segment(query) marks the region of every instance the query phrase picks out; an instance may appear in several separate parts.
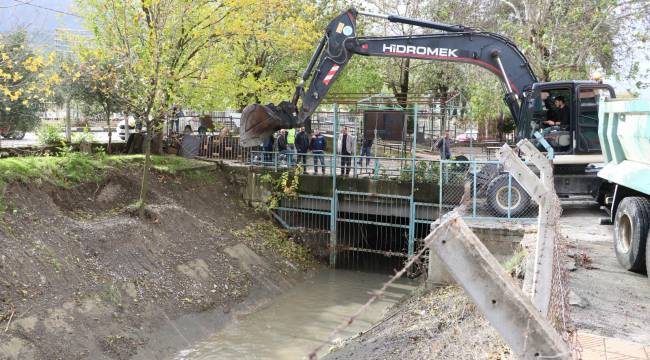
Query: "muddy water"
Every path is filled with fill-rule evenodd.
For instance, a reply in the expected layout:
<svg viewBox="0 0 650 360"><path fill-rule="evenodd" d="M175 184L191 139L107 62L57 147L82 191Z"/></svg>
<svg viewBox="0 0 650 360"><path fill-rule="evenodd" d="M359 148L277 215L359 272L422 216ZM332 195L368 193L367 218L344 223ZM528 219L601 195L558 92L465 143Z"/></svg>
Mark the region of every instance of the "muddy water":
<svg viewBox="0 0 650 360"><path fill-rule="evenodd" d="M295 286L275 299L267 306L251 314L244 316L206 340L178 353L173 359L180 360L234 359L305 359L310 351L326 338L337 325L346 319L367 301L372 291L380 288L388 279L387 275L340 270L326 270ZM415 288L415 281L401 280L389 288L385 296L376 302L350 326L336 337L335 341L346 338L366 330L384 314L388 308ZM322 352L326 353L329 346Z"/></svg>

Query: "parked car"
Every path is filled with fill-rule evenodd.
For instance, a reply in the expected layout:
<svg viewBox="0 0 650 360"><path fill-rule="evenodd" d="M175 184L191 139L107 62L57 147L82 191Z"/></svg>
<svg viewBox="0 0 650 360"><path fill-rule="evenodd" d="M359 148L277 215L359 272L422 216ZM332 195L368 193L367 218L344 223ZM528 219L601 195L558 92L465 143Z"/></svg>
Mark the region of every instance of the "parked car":
<svg viewBox="0 0 650 360"><path fill-rule="evenodd" d="M456 142L461 143L467 143L471 141L477 141L478 139L478 131L476 130L469 130L464 133L458 134L455 139Z"/></svg>
<svg viewBox="0 0 650 360"><path fill-rule="evenodd" d="M0 128L0 136L5 139L12 140L22 140L25 136L25 131L20 130L16 129L12 129L11 126L7 126L3 128Z"/></svg>

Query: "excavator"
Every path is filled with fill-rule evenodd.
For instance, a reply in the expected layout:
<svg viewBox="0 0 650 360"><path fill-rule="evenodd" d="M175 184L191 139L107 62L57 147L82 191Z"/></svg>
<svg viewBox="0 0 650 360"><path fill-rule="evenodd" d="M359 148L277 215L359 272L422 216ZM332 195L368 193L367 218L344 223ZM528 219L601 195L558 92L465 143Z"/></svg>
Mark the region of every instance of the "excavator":
<svg viewBox="0 0 650 360"><path fill-rule="evenodd" d="M598 135L598 105L601 98L615 98L613 87L597 81L583 80L539 82L525 56L511 40L499 34L472 29L461 25L452 25L394 15L384 15L361 12L351 7L330 22L307 65L291 101L283 101L278 104L250 104L242 111L240 144L244 146L257 146L272 133L283 128L295 128L309 123L312 115L354 55L405 58L473 64L488 70L501 80L504 91L504 101L515 121L517 139L529 139L549 153L553 160L556 192L562 197L578 195L590 195L602 202L606 184L596 176L597 170L592 166L603 161ZM496 214L516 216L526 210L531 199L517 183L512 186L510 202L508 207L507 177L498 166L485 166L477 177L478 186L487 193L487 202ZM395 23L401 23L439 31L429 34L400 36L359 37L356 24L358 16L367 16Z"/></svg>

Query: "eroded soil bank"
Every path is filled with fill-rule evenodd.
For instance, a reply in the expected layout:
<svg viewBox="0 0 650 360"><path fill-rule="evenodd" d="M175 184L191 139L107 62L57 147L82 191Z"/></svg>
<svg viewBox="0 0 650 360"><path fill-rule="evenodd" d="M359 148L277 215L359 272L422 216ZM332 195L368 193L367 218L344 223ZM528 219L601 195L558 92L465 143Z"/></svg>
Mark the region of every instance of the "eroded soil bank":
<svg viewBox="0 0 650 360"><path fill-rule="evenodd" d="M347 340L323 358L327 360L380 359L402 359L406 360L429 359L512 359L510 352L497 333L480 313L471 300L459 286L450 286L426 290L423 286L391 309L386 316L367 331Z"/></svg>
<svg viewBox="0 0 650 360"><path fill-rule="evenodd" d="M249 311L289 286L314 264L304 250L287 240L287 235L270 224L266 215L256 212L242 202L238 186L227 181L227 174L218 169L204 170L178 175L153 171L147 217L144 221L137 217L134 205L138 198L140 174L132 168L116 170L98 183L88 183L67 189L44 182L14 182L7 185L2 200L4 211L0 218L0 359L148 359L165 357L191 342L213 333L237 313Z"/></svg>

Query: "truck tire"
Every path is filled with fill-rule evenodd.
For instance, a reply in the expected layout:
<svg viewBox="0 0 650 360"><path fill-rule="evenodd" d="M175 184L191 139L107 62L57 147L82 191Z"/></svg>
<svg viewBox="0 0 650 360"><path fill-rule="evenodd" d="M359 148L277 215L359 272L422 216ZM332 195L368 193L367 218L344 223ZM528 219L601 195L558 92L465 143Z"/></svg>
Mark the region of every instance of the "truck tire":
<svg viewBox="0 0 650 360"><path fill-rule="evenodd" d="M508 216L508 174L501 174L492 180L489 184L487 190L487 203L491 210L498 216ZM526 192L513 177L511 184L512 188L511 193L510 217L518 217L524 213L530 206L531 199L527 192Z"/></svg>
<svg viewBox="0 0 650 360"><path fill-rule="evenodd" d="M618 260L622 267L629 271L642 272L646 270L646 245L650 223L650 201L642 197L625 197L619 204L615 215L614 228L614 249Z"/></svg>
<svg viewBox="0 0 650 360"><path fill-rule="evenodd" d="M647 260L650 259L650 246L647 245L649 241L647 240L650 239L650 230L646 239L646 251L645 255L646 263L646 275L647 273L650 280L650 261Z"/></svg>

